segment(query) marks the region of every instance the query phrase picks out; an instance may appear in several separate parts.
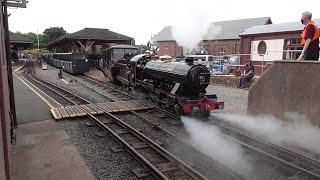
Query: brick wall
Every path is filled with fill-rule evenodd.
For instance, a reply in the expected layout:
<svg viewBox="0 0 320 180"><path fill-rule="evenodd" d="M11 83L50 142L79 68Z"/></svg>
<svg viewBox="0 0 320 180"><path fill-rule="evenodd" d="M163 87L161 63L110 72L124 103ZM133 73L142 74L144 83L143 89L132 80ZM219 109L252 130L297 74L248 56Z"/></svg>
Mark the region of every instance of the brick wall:
<svg viewBox="0 0 320 180"><path fill-rule="evenodd" d="M220 41L214 40L210 40L212 41L203 41L203 47L211 54L215 55L219 55L219 53L223 50L225 53L225 55L239 54L240 52L240 40L218 40Z"/></svg>
<svg viewBox="0 0 320 180"><path fill-rule="evenodd" d="M204 41L200 43L209 53L214 55L218 55L221 50L224 50L226 55L235 54L241 53L240 52L240 40L220 40L218 41ZM169 55L174 57L182 55L181 54L181 46L180 46L174 41L159 41L161 42L156 42L156 46L160 49L158 53L160 55Z"/></svg>
<svg viewBox="0 0 320 180"><path fill-rule="evenodd" d="M156 52L160 55L168 55L174 57L180 56L182 55L181 50L181 46L177 46L179 45L174 41L163 41L159 42L156 42L156 46L160 49L159 52Z"/></svg>

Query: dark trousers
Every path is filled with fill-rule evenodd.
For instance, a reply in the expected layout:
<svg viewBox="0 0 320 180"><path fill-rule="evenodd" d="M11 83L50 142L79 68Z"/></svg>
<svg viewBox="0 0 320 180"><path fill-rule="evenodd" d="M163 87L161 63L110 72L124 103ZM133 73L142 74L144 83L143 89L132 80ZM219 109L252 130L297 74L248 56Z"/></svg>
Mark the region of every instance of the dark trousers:
<svg viewBox="0 0 320 180"><path fill-rule="evenodd" d="M306 52L305 58L303 59L313 61L318 61L319 57L319 50L317 49L308 49Z"/></svg>
<svg viewBox="0 0 320 180"><path fill-rule="evenodd" d="M254 75L252 74L254 73L249 73L251 74L241 76L240 79L239 83L239 87L242 87L249 82L250 82Z"/></svg>

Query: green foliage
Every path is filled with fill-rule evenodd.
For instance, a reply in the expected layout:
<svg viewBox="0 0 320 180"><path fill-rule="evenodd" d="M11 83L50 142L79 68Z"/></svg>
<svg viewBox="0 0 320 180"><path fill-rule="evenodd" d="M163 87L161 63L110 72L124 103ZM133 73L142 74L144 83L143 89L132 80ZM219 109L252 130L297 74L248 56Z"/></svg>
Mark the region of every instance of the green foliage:
<svg viewBox="0 0 320 180"><path fill-rule="evenodd" d="M37 42L38 44L37 34L36 34L32 32L28 32L30 33L22 34L27 38L33 40L35 45L35 48L38 48L37 45L38 47ZM44 48L46 44L45 43L45 36L42 34L40 34L38 35L39 39L39 48L42 49Z"/></svg>
<svg viewBox="0 0 320 180"><path fill-rule="evenodd" d="M46 39L45 40L46 44L47 44L55 40L61 36L62 36L66 34L66 31L62 28L64 27L51 27L46 29L45 29L43 33L44 34Z"/></svg>
<svg viewBox="0 0 320 180"><path fill-rule="evenodd" d="M39 48L41 49L45 48L46 45L53 41L61 36L66 34L66 31L62 28L64 27L51 27L44 30L43 34L38 34L39 42ZM38 44L37 34L32 32L29 32L24 34L20 32L16 32L20 34L21 34L27 38L33 40L35 45L34 44L34 48L38 48Z"/></svg>

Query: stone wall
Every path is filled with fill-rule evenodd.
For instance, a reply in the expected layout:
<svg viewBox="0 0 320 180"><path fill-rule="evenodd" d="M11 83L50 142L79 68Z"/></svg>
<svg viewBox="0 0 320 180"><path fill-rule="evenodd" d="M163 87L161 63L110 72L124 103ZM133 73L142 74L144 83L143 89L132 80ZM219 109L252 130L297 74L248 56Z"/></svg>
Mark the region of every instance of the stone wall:
<svg viewBox="0 0 320 180"><path fill-rule="evenodd" d="M233 87L237 87L239 82L240 76L236 77L238 76L230 75L212 75L211 78L211 83L214 84L223 85ZM255 76L253 79L252 83L256 82L258 80L259 76Z"/></svg>
<svg viewBox="0 0 320 180"><path fill-rule="evenodd" d="M269 68L249 90L248 105L248 113L253 115L264 114L273 115L284 120L284 114L287 112L295 112L306 116L316 124L320 125L320 62L302 61L303 62L291 61L275 61L273 65Z"/></svg>

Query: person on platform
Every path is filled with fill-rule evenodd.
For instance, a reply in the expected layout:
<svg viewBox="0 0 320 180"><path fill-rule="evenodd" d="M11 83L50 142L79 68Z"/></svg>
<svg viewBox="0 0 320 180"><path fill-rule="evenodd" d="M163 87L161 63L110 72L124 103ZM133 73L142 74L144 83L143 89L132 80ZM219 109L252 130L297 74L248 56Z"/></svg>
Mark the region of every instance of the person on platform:
<svg viewBox="0 0 320 180"><path fill-rule="evenodd" d="M229 75L230 69L230 65L227 60L225 60L223 65L223 69L222 73L227 75L228 73Z"/></svg>
<svg viewBox="0 0 320 180"><path fill-rule="evenodd" d="M304 26L304 29L301 35L301 44L303 45L303 49L302 52L298 58L298 60L307 60L318 61L319 57L319 30L315 22L311 20L313 14L307 11L305 12L303 12L301 18L301 22Z"/></svg>
<svg viewBox="0 0 320 180"><path fill-rule="evenodd" d="M251 82L251 80L254 76L254 66L251 61L252 60L248 60L245 62L247 62L245 67L244 68L244 75L243 75L240 77L239 86L237 87L242 88L246 87L247 84Z"/></svg>

